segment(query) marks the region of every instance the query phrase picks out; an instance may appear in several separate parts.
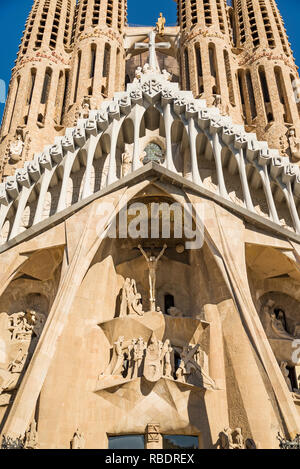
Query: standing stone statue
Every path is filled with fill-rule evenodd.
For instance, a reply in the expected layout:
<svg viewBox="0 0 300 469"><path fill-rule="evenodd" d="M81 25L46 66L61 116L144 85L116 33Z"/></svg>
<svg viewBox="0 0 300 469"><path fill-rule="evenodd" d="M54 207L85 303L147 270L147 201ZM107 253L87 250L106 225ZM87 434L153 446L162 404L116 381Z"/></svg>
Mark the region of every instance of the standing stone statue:
<svg viewBox="0 0 300 469"><path fill-rule="evenodd" d="M24 445L24 449L38 449L38 438L37 433L36 422L37 421L33 420L29 427L30 428L26 431Z"/></svg>
<svg viewBox="0 0 300 469"><path fill-rule="evenodd" d="M84 449L85 445L85 441L82 433L80 433L78 427L76 431L77 432L75 432L71 441L71 449Z"/></svg>
<svg viewBox="0 0 300 469"><path fill-rule="evenodd" d="M115 344L115 349L117 357L117 361L113 371L112 370L112 375L121 375L121 373L123 368L124 358L123 347L124 337L119 337L119 338Z"/></svg>
<svg viewBox="0 0 300 469"><path fill-rule="evenodd" d="M142 337L140 337L137 341L134 346L134 353L133 351L134 359L133 357L134 364L132 372L132 377L134 378L138 377L142 375L142 369L144 357L144 353L147 347L147 346Z"/></svg>
<svg viewBox="0 0 300 469"><path fill-rule="evenodd" d="M292 386L291 381L289 377L289 370L287 368L287 363L288 362L284 361L280 363L280 368L285 380L290 392L292 392Z"/></svg>
<svg viewBox="0 0 300 469"><path fill-rule="evenodd" d="M165 244L162 250L158 256L157 257L150 255L149 257L143 249L141 245L138 246L142 254L145 258L148 265L149 273L150 298L150 307L151 311L155 311L156 309L156 298L155 300L156 292L156 274L157 270L158 262L164 254L166 249L167 249L167 245Z"/></svg>
<svg viewBox="0 0 300 469"><path fill-rule="evenodd" d="M173 351L173 349L170 343L170 339L167 339L164 344L163 347L162 351L163 363L163 375L168 378L172 378L172 372L171 355Z"/></svg>
<svg viewBox="0 0 300 469"><path fill-rule="evenodd" d="M294 160L299 160L300 158L300 139L296 137L295 128L294 130L293 128L289 130L288 138L290 149L291 155Z"/></svg>
<svg viewBox="0 0 300 469"><path fill-rule="evenodd" d="M13 162L17 162L21 160L22 153L23 151L24 143L20 134L18 134L15 139L10 145L9 150L9 156L10 158Z"/></svg>
<svg viewBox="0 0 300 469"><path fill-rule="evenodd" d="M137 315L141 316L144 314L141 299L141 295L137 292L137 288L135 280L133 279L126 278L122 289L121 300L120 313L120 317L124 317L128 315Z"/></svg>
<svg viewBox="0 0 300 469"><path fill-rule="evenodd" d="M160 13L160 15L157 21L156 25L156 29L158 33L158 34L163 35L165 30L166 18L163 17L163 13Z"/></svg>
<svg viewBox="0 0 300 469"><path fill-rule="evenodd" d="M132 166L132 157L128 151L126 150L122 155L122 177L124 177L131 172Z"/></svg>

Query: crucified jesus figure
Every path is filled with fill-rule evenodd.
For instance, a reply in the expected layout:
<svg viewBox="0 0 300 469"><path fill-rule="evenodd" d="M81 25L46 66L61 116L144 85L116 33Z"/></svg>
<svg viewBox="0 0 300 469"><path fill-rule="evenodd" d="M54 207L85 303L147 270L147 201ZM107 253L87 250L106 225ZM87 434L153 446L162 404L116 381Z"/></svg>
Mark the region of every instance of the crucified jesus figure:
<svg viewBox="0 0 300 469"><path fill-rule="evenodd" d="M138 247L142 254L145 258L148 265L149 273L150 298L150 305L151 311L155 311L155 302L156 278L156 274L158 262L164 254L165 250L166 250L168 245L164 244L163 248L159 255L157 257L150 255L148 256L140 244Z"/></svg>

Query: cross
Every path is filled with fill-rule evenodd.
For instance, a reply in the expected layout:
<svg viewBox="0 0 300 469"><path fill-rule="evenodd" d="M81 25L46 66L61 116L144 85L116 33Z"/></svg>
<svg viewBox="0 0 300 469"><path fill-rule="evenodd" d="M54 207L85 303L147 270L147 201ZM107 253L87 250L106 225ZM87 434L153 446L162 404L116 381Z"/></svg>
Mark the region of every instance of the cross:
<svg viewBox="0 0 300 469"><path fill-rule="evenodd" d="M136 43L135 45L135 49L144 50L149 50L149 65L151 69L155 70L159 70L159 68L156 53L156 49L160 48L161 49L169 49L171 46L171 44L166 42L162 43L157 43L157 45L155 41L156 37L156 33L153 29L149 34L149 43Z"/></svg>

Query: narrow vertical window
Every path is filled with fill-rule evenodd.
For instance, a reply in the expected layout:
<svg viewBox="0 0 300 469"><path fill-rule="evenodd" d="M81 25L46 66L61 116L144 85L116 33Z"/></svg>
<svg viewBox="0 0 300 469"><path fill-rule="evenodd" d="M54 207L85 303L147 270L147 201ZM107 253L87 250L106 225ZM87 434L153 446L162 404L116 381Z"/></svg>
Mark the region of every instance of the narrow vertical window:
<svg viewBox="0 0 300 469"><path fill-rule="evenodd" d="M189 50L185 49L184 56L185 66L185 70L186 86L186 90L190 90L190 82L189 65L189 60L188 51Z"/></svg>
<svg viewBox="0 0 300 469"><path fill-rule="evenodd" d="M64 93L63 97L62 110L61 114L60 123L62 125L64 117L66 105L67 95L68 88L69 82L69 71L66 71L65 74L65 80Z"/></svg>
<svg viewBox="0 0 300 469"><path fill-rule="evenodd" d="M210 72L212 77L215 78L215 83L212 89L212 93L215 94L220 94L219 77L218 78L217 68L216 49L214 44L209 44L209 54L210 68Z"/></svg>
<svg viewBox="0 0 300 469"><path fill-rule="evenodd" d="M246 80L247 88L249 99L250 104L251 116L252 120L253 120L257 117L257 113L255 97L252 80L251 74L249 70L247 70L246 73Z"/></svg>
<svg viewBox="0 0 300 469"><path fill-rule="evenodd" d="M51 69L47 69L45 75L43 87L41 97L41 104L46 104L48 99L50 88L52 75L52 71Z"/></svg>
<svg viewBox="0 0 300 469"><path fill-rule="evenodd" d="M15 95L14 102L11 114L9 126L8 131L10 131L14 114L15 109L18 96L19 92L20 84L20 75L17 79L17 85Z"/></svg>
<svg viewBox="0 0 300 469"><path fill-rule="evenodd" d="M30 105L31 103L34 89L36 77L36 69L32 69L34 70L31 70L30 85L28 94L27 99L27 105Z"/></svg>
<svg viewBox="0 0 300 469"><path fill-rule="evenodd" d="M90 74L90 78L94 78L95 72L96 54L96 47L97 46L93 45L91 47L91 57Z"/></svg>
<svg viewBox="0 0 300 469"><path fill-rule="evenodd" d="M197 67L198 87L198 94L202 94L204 92L203 77L202 57L201 56L200 44L198 42L195 47L196 61Z"/></svg>
<svg viewBox="0 0 300 469"><path fill-rule="evenodd" d="M107 77L109 76L110 60L111 48L109 44L107 44L106 43L104 52L103 69L103 77Z"/></svg>
<svg viewBox="0 0 300 469"><path fill-rule="evenodd" d="M74 102L76 102L77 98L78 88L80 72L81 62L81 51L78 52L77 63L77 70L75 86L74 97Z"/></svg>
<svg viewBox="0 0 300 469"><path fill-rule="evenodd" d="M263 66L259 66L259 74L262 92L264 101L266 114L268 122L273 122L274 118L270 100L270 96L266 77L265 70Z"/></svg>
<svg viewBox="0 0 300 469"><path fill-rule="evenodd" d="M276 80L279 97L280 101L283 106L284 110L284 122L286 123L290 123L292 122L290 109L289 107L288 100L287 96L281 68L279 67L275 67L274 71Z"/></svg>

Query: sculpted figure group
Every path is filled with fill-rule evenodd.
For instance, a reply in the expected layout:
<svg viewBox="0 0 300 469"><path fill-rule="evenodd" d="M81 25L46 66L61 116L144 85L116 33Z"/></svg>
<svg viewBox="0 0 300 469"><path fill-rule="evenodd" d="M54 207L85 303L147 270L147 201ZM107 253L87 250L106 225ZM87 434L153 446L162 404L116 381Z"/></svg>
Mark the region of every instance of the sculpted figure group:
<svg viewBox="0 0 300 469"><path fill-rule="evenodd" d="M124 317L128 315L134 315L143 316L144 314L142 302L141 294L137 292L137 288L136 283L134 279L126 278L125 282L122 289L121 298L120 317Z"/></svg>
<svg viewBox="0 0 300 469"><path fill-rule="evenodd" d="M33 310L27 310L20 312L11 314L8 318L8 324L7 328L10 334L10 341L7 345L8 350L10 350L10 346L16 347L18 345L17 352L14 358L9 362L7 366L0 368L0 405L8 405L11 395L3 393L13 391L18 385L20 376L26 364L29 354L32 354L43 329L46 319L44 315Z"/></svg>
<svg viewBox="0 0 300 469"><path fill-rule="evenodd" d="M126 341L122 335L114 344L113 356L110 364L107 370L101 377L116 376L125 379L134 379L138 377L144 377L151 382L155 382L163 377L183 383L211 389L215 389L215 382L210 378L208 370L208 358L205 352L201 349L199 344L194 346L190 345L182 348L171 345L170 339L166 339L164 342L157 339L154 333L147 343L142 337L136 338Z"/></svg>
<svg viewBox="0 0 300 469"><path fill-rule="evenodd" d="M226 450L231 449L235 450L252 449L256 449L256 443L251 439L244 439L241 428L235 428L234 430L227 426L219 435L219 449Z"/></svg>

